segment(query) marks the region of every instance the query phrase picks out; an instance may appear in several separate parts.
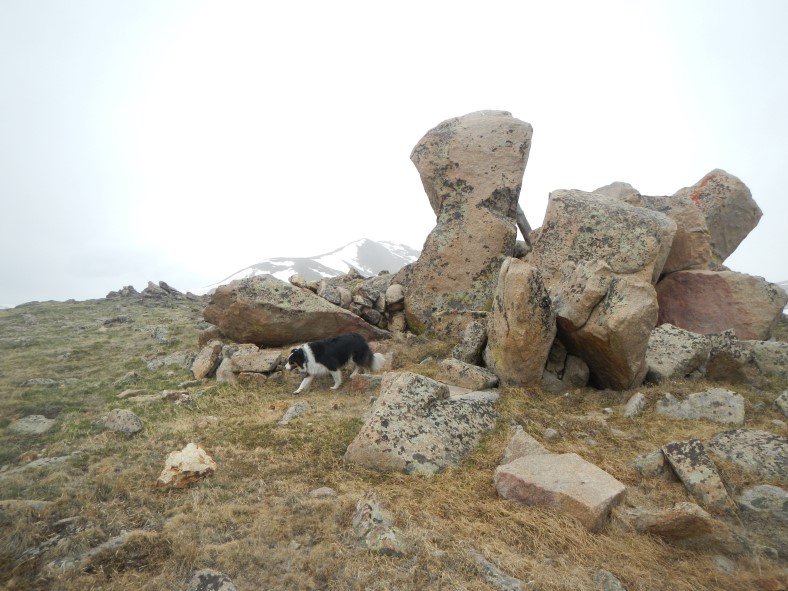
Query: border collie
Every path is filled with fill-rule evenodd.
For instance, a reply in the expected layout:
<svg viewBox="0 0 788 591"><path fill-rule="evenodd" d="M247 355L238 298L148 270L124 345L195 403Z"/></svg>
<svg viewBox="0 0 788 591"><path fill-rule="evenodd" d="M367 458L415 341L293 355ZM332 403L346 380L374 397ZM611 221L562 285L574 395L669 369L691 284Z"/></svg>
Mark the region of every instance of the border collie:
<svg viewBox="0 0 788 591"><path fill-rule="evenodd" d="M358 373L359 368L369 371L376 371L383 366L385 359L382 354L372 352L365 339L357 333L350 333L308 343L291 350L284 368L289 371L297 369L302 373L307 374L294 394L298 394L308 389L315 376L330 374L334 379L334 384L331 389L336 390L342 385L342 376L341 369L352 362L355 367L351 377Z"/></svg>

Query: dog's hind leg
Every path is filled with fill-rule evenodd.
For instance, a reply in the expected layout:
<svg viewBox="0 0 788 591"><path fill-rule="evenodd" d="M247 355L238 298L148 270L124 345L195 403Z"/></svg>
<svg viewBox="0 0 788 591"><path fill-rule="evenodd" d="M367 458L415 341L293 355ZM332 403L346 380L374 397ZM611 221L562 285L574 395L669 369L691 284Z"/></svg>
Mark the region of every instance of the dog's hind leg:
<svg viewBox="0 0 788 591"><path fill-rule="evenodd" d="M330 372L332 376L334 379L334 384L331 388L332 390L336 390L337 389L341 386L342 382L342 375L341 370L335 370L337 371L332 371Z"/></svg>
<svg viewBox="0 0 788 591"><path fill-rule="evenodd" d="M300 385L296 391L295 390L294 394L298 394L308 389L313 379L313 376L309 375L303 379Z"/></svg>

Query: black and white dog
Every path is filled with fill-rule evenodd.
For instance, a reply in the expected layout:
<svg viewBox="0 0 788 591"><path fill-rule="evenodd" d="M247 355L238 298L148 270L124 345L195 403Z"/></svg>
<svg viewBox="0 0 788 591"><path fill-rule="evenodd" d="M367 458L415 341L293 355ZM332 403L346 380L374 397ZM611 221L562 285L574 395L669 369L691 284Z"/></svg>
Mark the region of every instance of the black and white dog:
<svg viewBox="0 0 788 591"><path fill-rule="evenodd" d="M362 336L356 333L349 333L342 335L308 343L291 350L285 366L286 371L297 369L302 373L307 374L294 394L298 394L306 390L310 385L315 376L330 374L334 379L334 385L330 388L335 390L342 385L342 368L352 363L355 367L351 377L357 374L359 369L363 369L367 371L376 371L382 367L385 361L384 355L377 353L373 353L366 341Z"/></svg>

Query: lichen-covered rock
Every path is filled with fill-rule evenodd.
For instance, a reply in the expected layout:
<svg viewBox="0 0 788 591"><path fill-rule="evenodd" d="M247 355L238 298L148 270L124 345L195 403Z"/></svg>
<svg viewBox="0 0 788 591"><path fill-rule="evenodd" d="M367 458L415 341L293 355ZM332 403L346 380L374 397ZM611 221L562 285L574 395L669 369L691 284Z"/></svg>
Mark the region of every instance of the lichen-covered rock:
<svg viewBox="0 0 788 591"><path fill-rule="evenodd" d="M391 372L383 376L379 396L371 409L369 417L356 437L348 447L344 457L346 461L383 471L399 471L407 473L433 474L449 466L456 465L475 448L484 433L493 428L497 417L495 406L499 394L493 390L474 392L458 388L453 396L449 386L423 376L409 372L397 373Z"/></svg>
<svg viewBox="0 0 788 591"><path fill-rule="evenodd" d="M702 505L710 509L726 513L731 513L735 511L735 505L729 496L722 480L714 464L708 456L702 443L696 439L682 442L673 442L662 447L662 451L673 470L693 497Z"/></svg>
<svg viewBox="0 0 788 591"><path fill-rule="evenodd" d="M489 310L500 267L505 257L513 254L517 232L516 221L517 204L531 142L532 126L503 111L480 111L444 121L425 135L414 148L411 156L437 218L436 225L426 240L420 258L412 265L409 284L405 298L405 307L409 328L418 333L434 329L432 318L435 313L460 313L466 310Z"/></svg>
<svg viewBox="0 0 788 591"><path fill-rule="evenodd" d="M144 425L141 419L134 413L125 409L113 409L110 413L101 419L100 423L105 429L129 435L136 433L142 430Z"/></svg>
<svg viewBox="0 0 788 591"><path fill-rule="evenodd" d="M760 372L765 376L784 378L788 378L788 342L776 341L740 341L740 345L750 351L753 361Z"/></svg>
<svg viewBox="0 0 788 591"><path fill-rule="evenodd" d="M382 508L378 495L372 491L368 491L357 503L355 512L352 518L352 530L358 547L368 550L372 552L389 556L403 556L407 551L407 545L400 531L394 527L390 513Z"/></svg>
<svg viewBox="0 0 788 591"><path fill-rule="evenodd" d="M739 425L744 424L745 412L744 398L739 394L720 388L712 388L705 391L689 394L685 400L678 400L668 392L662 400L657 402L657 413L685 420L707 420L720 423Z"/></svg>
<svg viewBox="0 0 788 591"><path fill-rule="evenodd" d="M720 433L714 436L708 445L711 452L737 464L744 469L759 474L764 477L788 480L788 438L765 431L745 429L738 429Z"/></svg>
<svg viewBox="0 0 788 591"><path fill-rule="evenodd" d="M700 377L708 360L711 349L711 343L707 337L693 333L669 324L664 324L653 329L649 339L646 354L646 362L648 366L647 380L653 382L692 377Z"/></svg>
<svg viewBox="0 0 788 591"><path fill-rule="evenodd" d="M191 369L193 375L195 379L201 379L213 376L221 361L221 354L223 346L220 340L212 340L204 346L193 361Z"/></svg>

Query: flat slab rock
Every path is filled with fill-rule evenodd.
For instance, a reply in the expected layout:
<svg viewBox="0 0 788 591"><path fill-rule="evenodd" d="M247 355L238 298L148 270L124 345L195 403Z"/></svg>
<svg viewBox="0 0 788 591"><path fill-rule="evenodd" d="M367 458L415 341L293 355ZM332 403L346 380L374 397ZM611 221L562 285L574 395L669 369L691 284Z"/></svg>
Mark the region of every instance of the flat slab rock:
<svg viewBox="0 0 788 591"><path fill-rule="evenodd" d="M514 460L497 468L494 477L495 488L501 497L531 506L552 506L575 517L591 532L599 531L607 522L612 510L624 497L626 486L601 469L573 453L532 455Z"/></svg>
<svg viewBox="0 0 788 591"><path fill-rule="evenodd" d="M716 467L707 454L704 445L697 438L682 442L675 442L665 445L661 450L676 474L683 483L687 489L700 504L708 508L724 512L735 512L735 505L729 496Z"/></svg>
<svg viewBox="0 0 788 591"><path fill-rule="evenodd" d="M744 398L739 394L720 388L712 388L706 391L689 394L685 400L678 400L669 393L661 400L657 402L657 413L685 420L707 420L720 423L739 425L744 424L745 412Z"/></svg>
<svg viewBox="0 0 788 591"><path fill-rule="evenodd" d="M765 431L744 429L738 429L720 433L713 437L708 445L711 452L735 463L746 470L757 473L766 478L772 478L788 480L788 438Z"/></svg>

